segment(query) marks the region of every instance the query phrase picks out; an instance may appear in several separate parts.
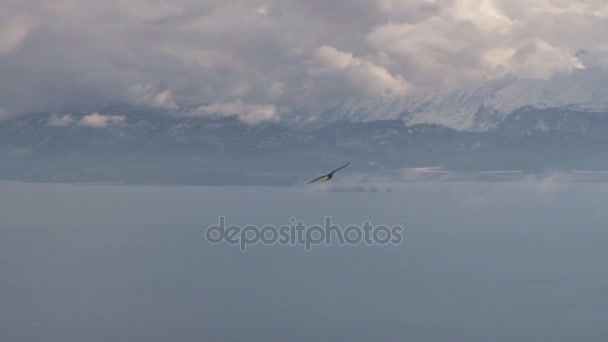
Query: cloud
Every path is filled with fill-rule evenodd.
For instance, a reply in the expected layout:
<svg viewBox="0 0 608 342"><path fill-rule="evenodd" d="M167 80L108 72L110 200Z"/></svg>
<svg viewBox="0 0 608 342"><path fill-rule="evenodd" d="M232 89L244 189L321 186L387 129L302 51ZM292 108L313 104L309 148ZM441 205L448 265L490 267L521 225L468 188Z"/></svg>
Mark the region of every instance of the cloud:
<svg viewBox="0 0 608 342"><path fill-rule="evenodd" d="M557 73L571 71L579 66L573 58L581 43L594 46L599 54L599 46L608 47L605 43L600 42L598 34L608 30L606 6L600 2L586 3L579 1L568 2L547 0L530 2L498 0L459 0L455 1L431 1L439 10L423 19L415 22L391 22L377 26L367 34L368 42L377 49L386 52L399 67L407 70L403 75L418 85L436 86L443 84L453 85L498 78L508 74L524 78L548 78ZM582 28L576 30L571 27Z"/></svg>
<svg viewBox="0 0 608 342"><path fill-rule="evenodd" d="M123 123L125 120L125 116L107 115L102 115L98 113L93 113L83 117L82 119L78 121L78 125L81 126L93 128L105 128L110 125Z"/></svg>
<svg viewBox="0 0 608 342"><path fill-rule="evenodd" d="M11 116L9 112L1 107L0 108L0 121L2 121L7 119Z"/></svg>
<svg viewBox="0 0 608 342"><path fill-rule="evenodd" d="M177 110L179 107L174 101L170 90L157 91L152 85L143 85L139 84L128 88L127 93L127 97L130 103L137 105L143 105L151 108L155 108L171 110Z"/></svg>
<svg viewBox="0 0 608 342"><path fill-rule="evenodd" d="M502 59L496 59L485 65L487 65L507 71L515 76L531 78L547 79L557 72L567 72L580 66L576 61L573 55L570 51L553 46L546 42L541 40L533 40L516 49L506 49L506 53Z"/></svg>
<svg viewBox="0 0 608 342"><path fill-rule="evenodd" d="M263 16L267 16L268 14L268 10L265 6L261 6L257 8L256 11L257 14Z"/></svg>
<svg viewBox="0 0 608 342"><path fill-rule="evenodd" d="M12 12L10 10L6 12L3 10L0 14L0 55L9 53L19 47L19 46L28 35L31 30L35 28L36 24L34 19L30 15Z"/></svg>
<svg viewBox="0 0 608 342"><path fill-rule="evenodd" d="M111 125L121 124L125 122L126 118L124 116L112 115L103 115L96 112L84 116L79 119L70 114L58 115L53 115L48 119L47 125L57 127L63 127L78 126L101 129L102 128L106 128Z"/></svg>
<svg viewBox="0 0 608 342"><path fill-rule="evenodd" d="M71 126L76 124L77 122L73 117L72 115L66 114L65 115L57 116L59 115L54 115L50 117L47 123L49 126L60 127L66 127Z"/></svg>
<svg viewBox="0 0 608 342"><path fill-rule="evenodd" d="M281 82L273 82L266 90L266 91L269 97L273 99L281 97L285 92L286 88L286 84Z"/></svg>
<svg viewBox="0 0 608 342"><path fill-rule="evenodd" d="M272 105L247 105L240 101L229 103L219 103L201 106L191 115L196 116L214 117L212 116L229 117L236 117L241 121L247 124L254 125L266 121L277 121L279 118L279 114L276 107Z"/></svg>
<svg viewBox="0 0 608 342"><path fill-rule="evenodd" d="M71 112L78 108L92 108L127 103L172 111L177 109L177 103L262 103L278 107L300 100L322 104L346 97L369 97L407 94L413 91L445 86L460 87L501 77L507 74L528 78L546 78L581 67L572 57L583 48L597 66L608 66L608 9L604 0L355 0L268 0L261 2L237 0L96 0L88 1L66 0L9 0L3 2L0 23L0 102L7 111L16 114L34 111Z"/></svg>
<svg viewBox="0 0 608 342"><path fill-rule="evenodd" d="M352 54L340 51L333 47L325 45L318 48L313 52L315 65L311 71L315 75L334 77L338 82L334 85L339 89L347 89L356 91L362 95L371 96L404 95L411 86L400 76L393 76L386 68L377 65L367 60L355 57ZM353 92L352 95L360 95Z"/></svg>

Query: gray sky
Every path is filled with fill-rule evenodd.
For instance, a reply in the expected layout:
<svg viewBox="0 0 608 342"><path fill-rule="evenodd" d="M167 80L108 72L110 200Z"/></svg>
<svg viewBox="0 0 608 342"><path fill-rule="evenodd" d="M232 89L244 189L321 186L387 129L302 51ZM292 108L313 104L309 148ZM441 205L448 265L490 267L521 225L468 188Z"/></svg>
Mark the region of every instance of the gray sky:
<svg viewBox="0 0 608 342"><path fill-rule="evenodd" d="M276 106L304 98L320 103L334 98L402 95L431 87L461 86L511 74L522 77L545 78L580 66L574 55L583 48L595 56L595 63L607 65L608 3L604 0L336 0L269 0L265 1L197 0L0 0L0 116L40 110L58 110L67 106L128 103L172 110L182 101L206 104L199 112L241 112L254 122L273 118L277 115Z"/></svg>

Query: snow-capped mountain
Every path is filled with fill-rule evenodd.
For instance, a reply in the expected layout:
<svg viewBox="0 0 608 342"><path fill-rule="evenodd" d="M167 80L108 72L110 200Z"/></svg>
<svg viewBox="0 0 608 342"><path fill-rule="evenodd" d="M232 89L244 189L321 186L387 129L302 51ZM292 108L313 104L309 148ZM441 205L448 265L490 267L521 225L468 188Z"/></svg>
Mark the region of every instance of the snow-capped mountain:
<svg viewBox="0 0 608 342"><path fill-rule="evenodd" d="M363 121L402 119L409 125L424 123L431 124L438 124L461 131L485 131L496 126L504 120L508 114L522 107L530 106L540 109L565 107L588 112L608 112L608 70L598 67L579 68L569 73L556 74L551 79L525 79L509 76L489 82L481 86L459 89L424 91L420 90L407 96L375 98L356 98L336 101L325 105L302 103L290 108L285 119L288 123L320 125L336 120Z"/></svg>
<svg viewBox="0 0 608 342"><path fill-rule="evenodd" d="M299 176L306 178L321 169L326 169L350 160L359 172L438 166L451 170L524 170L532 172L547 170L608 170L608 114L584 112L566 108L538 109L528 106L509 113L500 124L484 132L459 131L439 125L419 124L406 126L404 120L392 120L357 122L337 121L320 128L309 130L296 130L275 122L248 125L235 118L207 118L170 115L123 108L124 119L117 120L115 115L76 114L68 116L51 113L39 113L14 117L0 123L0 180L82 182L94 181L140 183L229 184L293 184Z"/></svg>

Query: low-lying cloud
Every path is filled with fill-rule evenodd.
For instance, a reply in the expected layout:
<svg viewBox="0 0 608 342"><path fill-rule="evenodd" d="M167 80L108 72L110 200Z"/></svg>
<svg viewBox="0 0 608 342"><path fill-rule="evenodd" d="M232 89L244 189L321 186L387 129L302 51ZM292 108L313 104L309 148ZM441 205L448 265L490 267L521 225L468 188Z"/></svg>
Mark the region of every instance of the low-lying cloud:
<svg viewBox="0 0 608 342"><path fill-rule="evenodd" d="M247 124L252 125L267 121L277 121L279 118L279 114L276 107L272 105L247 105L240 101L229 103L217 103L198 107L196 111L190 114L193 116L214 117L236 117L241 121Z"/></svg>
<svg viewBox="0 0 608 342"><path fill-rule="evenodd" d="M97 113L92 113L79 119L69 114L59 115L61 116L56 115L52 116L48 121L48 125L56 127L61 127L78 126L101 129L102 128L106 128L111 125L121 124L125 122L125 116L113 115L104 115Z"/></svg>

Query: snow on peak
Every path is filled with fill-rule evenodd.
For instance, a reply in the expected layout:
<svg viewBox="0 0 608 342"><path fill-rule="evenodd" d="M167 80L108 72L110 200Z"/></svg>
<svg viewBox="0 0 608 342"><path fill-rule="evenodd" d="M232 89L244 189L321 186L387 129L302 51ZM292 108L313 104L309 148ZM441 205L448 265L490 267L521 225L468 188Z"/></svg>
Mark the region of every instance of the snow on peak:
<svg viewBox="0 0 608 342"><path fill-rule="evenodd" d="M497 125L512 111L525 106L530 106L542 109L547 108L571 106L583 111L608 111L608 70L590 66L586 62L582 52L573 57L574 71L567 73L559 73L548 79L526 79L509 76L488 82L481 86L461 89L449 89L417 92L402 96L375 98L363 98L338 100L331 104L308 104L296 105L293 109L294 113L313 118L320 124L338 120L363 121L397 119L403 119L408 124L430 123L443 125L457 130L484 131Z"/></svg>

